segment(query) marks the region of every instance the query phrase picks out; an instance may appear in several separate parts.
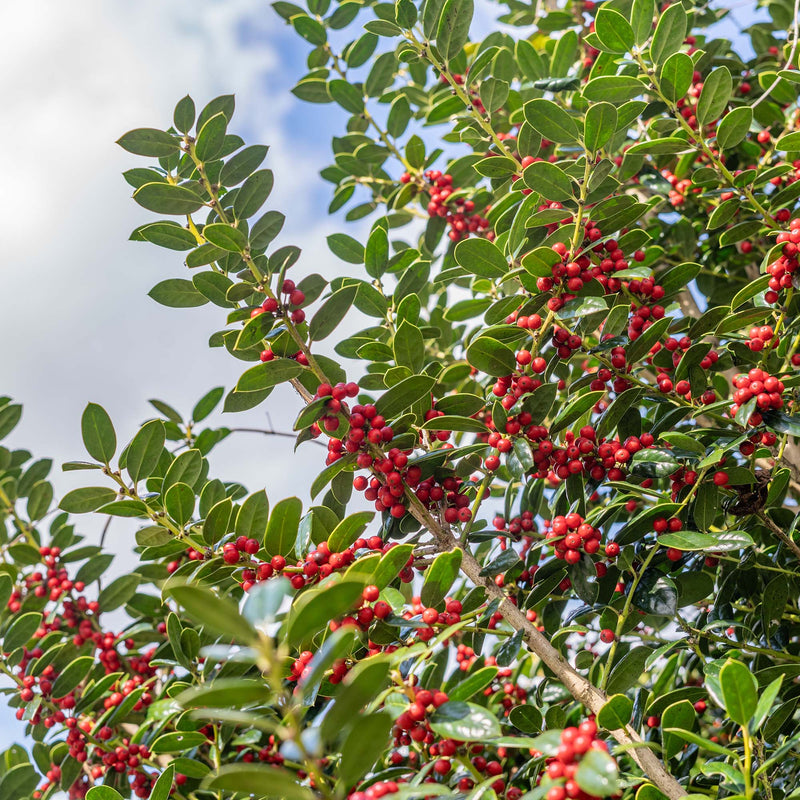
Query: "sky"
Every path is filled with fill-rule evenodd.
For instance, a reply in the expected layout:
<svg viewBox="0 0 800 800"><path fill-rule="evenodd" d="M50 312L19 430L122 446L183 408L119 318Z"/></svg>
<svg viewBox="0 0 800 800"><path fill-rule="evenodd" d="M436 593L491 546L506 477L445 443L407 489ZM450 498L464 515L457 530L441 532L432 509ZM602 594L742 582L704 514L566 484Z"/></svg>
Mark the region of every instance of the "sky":
<svg viewBox="0 0 800 800"><path fill-rule="evenodd" d="M0 27L5 34L0 56L0 157L3 258L0 288L0 331L4 348L0 362L0 392L25 405L23 421L4 444L54 458L56 494L86 483L86 473L61 473L58 464L86 457L80 437L80 414L88 401L101 403L113 417L120 442L127 441L152 413L148 398L160 398L187 414L198 398L215 385L230 388L249 365L205 344L210 334L224 326L224 310L212 305L186 310L165 309L146 296L152 286L168 277L188 277L179 253L127 240L132 228L153 218L130 199L131 191L120 173L145 161L122 151L114 142L123 132L136 127L168 127L175 102L189 91L200 107L215 95L236 92L238 109L231 129L248 141L272 146L265 165L275 171L275 189L267 205L285 212L288 220L277 244L301 244L304 253L297 272L319 272L333 278L343 266L328 252L325 237L345 224L326 215L331 189L317 174L329 161L331 135L340 130L346 114L335 107L303 104L288 92L304 71L305 46L263 0L88 0L67 4L60 0L39 0L35 3L0 3ZM272 501L295 494L307 501L308 478L321 468L320 449L308 444L293 457L291 440L243 435L225 440L212 454L212 474L225 480L239 480L253 489L265 486ZM300 404L289 388L282 387L261 407L245 415L214 415L214 424L290 428ZM131 526L113 526L110 543L119 553L129 549L132 539ZM22 732L0 709L0 749ZM476 29L487 30L489 2L483 2ZM96 525L81 522L87 535L96 536ZM364 232L363 224L346 228L352 236Z"/></svg>
<svg viewBox="0 0 800 800"><path fill-rule="evenodd" d="M325 214L330 188L317 176L331 152L324 132L334 130L336 109L301 104L288 91L302 72L306 48L265 3L254 0L139 0L134 4L111 0L87 0L78 4L40 0L36 3L0 3L0 26L7 34L0 56L0 171L4 179L2 210L4 252L0 298L0 328L4 343L0 369L0 392L24 404L23 421L4 444L54 458L53 478L57 495L86 482L86 473L61 473L61 462L86 458L80 435L80 414L88 401L101 403L111 415L122 443L153 413L147 399L160 398L186 413L205 392L218 384L230 388L249 364L234 359L224 350L207 348L209 334L225 326L225 310L212 305L181 311L160 306L146 295L153 285L168 277L188 277L180 254L128 240L131 229L153 217L135 204L120 172L145 162L119 149L114 140L132 127L168 127L175 102L189 91L200 106L218 94L236 92L237 112L232 129L249 141L271 145L266 165L275 171L276 186L267 206L287 213L287 224L277 244L302 243L304 254L298 270L337 274L339 267L324 240L338 225ZM241 434L222 443L212 455L212 473L224 480L238 480L255 489L265 485L272 500L296 494L307 500L307 483L296 478L321 468L319 448L308 444L295 458L296 471L277 466L293 455L291 440ZM214 415L214 423L289 429L300 405L290 389L280 388L263 407L243 415ZM112 527L110 544L121 553L132 543L132 529L123 523ZM0 709L0 748L22 733L16 723L9 728ZM83 518L80 529L95 537L97 527Z"/></svg>

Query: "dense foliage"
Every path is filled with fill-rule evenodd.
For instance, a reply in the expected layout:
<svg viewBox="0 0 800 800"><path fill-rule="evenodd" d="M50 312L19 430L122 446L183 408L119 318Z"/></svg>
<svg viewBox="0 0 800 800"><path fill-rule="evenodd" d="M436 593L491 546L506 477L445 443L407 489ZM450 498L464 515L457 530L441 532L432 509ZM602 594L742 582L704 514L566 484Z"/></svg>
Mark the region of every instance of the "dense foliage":
<svg viewBox="0 0 800 800"><path fill-rule="evenodd" d="M338 104L348 114L323 177L334 186L330 210L372 222L365 243L342 231L327 240L347 275L332 280L304 269L297 246L273 246L285 218L263 207L274 184L266 149L230 133L235 99L221 96L198 111L189 96L177 103L171 128L130 130L118 144L151 163L125 172L136 202L159 217L135 230L132 239L179 251L189 272L154 286L152 298L174 308L205 305L220 328L209 343L248 363L235 388L211 390L187 416L163 402L123 448L106 411L90 402L80 423L89 459L63 465L93 477L55 503L47 459L0 447L2 663L7 700L27 726L31 747L14 746L0 758L1 799L43 798L223 800L237 795L305 800L450 797L517 800L799 797L800 547L795 530L800 492L800 307L794 290L800 242L800 114L797 103L797 6L778 0L733 43L714 36L712 24L725 14L702 3L635 0L497 3L502 24L482 37L469 0L308 0L306 8L279 1L273 7L309 46L308 69L293 91L303 101ZM296 446L318 448L321 463L307 504L212 478L213 447L232 431L204 423L220 402L230 414L260 406L285 382L297 391ZM113 558L79 534L83 513L135 521L136 563L111 582L102 577ZM0 405L0 437L13 431L22 407L5 398ZM334 335L345 318L367 326L345 337Z"/></svg>

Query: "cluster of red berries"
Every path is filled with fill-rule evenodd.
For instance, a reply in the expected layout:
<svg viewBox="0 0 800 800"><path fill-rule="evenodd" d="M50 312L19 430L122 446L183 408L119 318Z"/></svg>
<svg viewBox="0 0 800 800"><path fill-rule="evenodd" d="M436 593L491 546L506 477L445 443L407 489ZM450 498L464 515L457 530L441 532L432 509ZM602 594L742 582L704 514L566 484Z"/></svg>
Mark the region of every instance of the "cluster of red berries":
<svg viewBox="0 0 800 800"><path fill-rule="evenodd" d="M601 534L600 530L587 523L581 515L573 512L564 516L560 515L553 518L545 538L553 544L556 558L565 560L569 564L576 564L581 559L581 551L591 555L597 553L600 547Z"/></svg>
<svg viewBox="0 0 800 800"><path fill-rule="evenodd" d="M693 187L691 178L686 178L680 179L668 169L665 168L660 171L662 177L670 184L671 188L668 193L668 199L671 205L677 208L685 204L688 194L696 195L702 193L702 187L698 186Z"/></svg>
<svg viewBox="0 0 800 800"><path fill-rule="evenodd" d="M370 404L365 405L355 404L350 411L348 418L349 429L345 439L330 438L328 442L328 456L325 464L331 464L343 457L345 453L359 453L358 465L363 468L372 467L373 457L368 450L370 445L381 445L391 442L394 436L393 430L374 405ZM339 429L339 418L328 412L324 426L329 433ZM316 437L321 433L320 427L315 422L311 427L312 435ZM331 397L326 407L330 409L333 402L340 402ZM347 413L347 406L343 405L340 409L342 413Z"/></svg>
<svg viewBox="0 0 800 800"><path fill-rule="evenodd" d="M756 409L748 420L748 425L758 425L762 422L761 412L772 409L776 410L782 408L784 404L782 393L786 387L782 381L758 368L753 368L748 373L736 375L732 382L735 389L733 396L734 403L730 409L731 416L735 416L739 409L754 397L756 401Z"/></svg>
<svg viewBox="0 0 800 800"><path fill-rule="evenodd" d="M248 564L241 574L243 590L248 592L258 583L285 572L289 576L292 587L297 590L326 578L334 572L344 569L354 562L356 551L361 549L386 552L394 545L390 543L385 545L379 536L374 536L367 539L359 538L348 548L340 552L331 552L327 542L323 542L308 551L304 559L298 560L294 566L288 567L285 556L275 555L268 561Z"/></svg>
<svg viewBox="0 0 800 800"><path fill-rule="evenodd" d="M281 293L283 297L283 304L276 297L268 297L261 306L252 310L250 315L253 319L261 314L266 313L276 316L284 316L288 313L289 317L294 324L299 324L305 321L305 311L300 307L306 300L304 292L296 287L295 282L290 279L285 279L281 288Z"/></svg>
<svg viewBox="0 0 800 800"><path fill-rule="evenodd" d="M353 382L345 383L341 382L332 386L326 383L320 384L313 399L329 398L325 401L325 414L316 422L312 426L312 435L317 436L321 433L320 426L328 433L333 433L340 428L340 415L347 415L349 410L345 398L355 398L359 391L358 384ZM359 435L354 438L358 439Z"/></svg>
<svg viewBox="0 0 800 800"><path fill-rule="evenodd" d="M769 288L765 295L766 302L774 304L778 302L780 290L792 288L793 274L798 271L798 246L800 246L800 217L796 217L789 222L790 230L780 232L776 238L776 243L783 244L780 257L767 266L766 271L771 277L768 284Z"/></svg>
<svg viewBox="0 0 800 800"><path fill-rule="evenodd" d="M749 338L746 344L751 351L758 352L762 351L765 347L769 346L769 350L777 347L779 343L779 337L775 336L772 326L766 325L751 328L749 332Z"/></svg>
<svg viewBox="0 0 800 800"><path fill-rule="evenodd" d="M254 556L261 548L260 543L255 539L244 536L239 536L235 541L224 544L222 550L222 557L226 564L233 565L239 562L242 555L249 556Z"/></svg>
<svg viewBox="0 0 800 800"><path fill-rule="evenodd" d="M434 735L427 722L427 717L437 708L448 702L449 698L447 694L442 691L432 692L426 689L415 688L411 689L414 694L414 701L396 719L392 731L395 747L406 746L412 742L432 744L434 740Z"/></svg>
<svg viewBox="0 0 800 800"><path fill-rule="evenodd" d="M475 210L475 202L461 196L451 197L457 190L453 188L453 177L449 174L444 174L437 170L429 170L424 173L429 201L427 207L430 218L443 218L450 227L448 235L452 241L457 242L471 233L492 240L494 236L488 220ZM412 177L405 172L401 177L401 182L408 183Z"/></svg>
<svg viewBox="0 0 800 800"><path fill-rule="evenodd" d="M519 371L509 375L498 377L492 388L492 394L500 399L501 404L505 410L510 411L519 399L542 386L543 381L524 372ZM520 350L516 357L521 367L529 367L534 374L540 374L545 371L547 364L546 360L539 356L535 357L527 350Z"/></svg>
<svg viewBox="0 0 800 800"><path fill-rule="evenodd" d="M600 800L581 789L576 781L575 776L583 756L592 750L609 751L606 742L597 738L597 726L593 719L588 719L576 727L565 728L561 734L561 743L554 757L546 761L546 776L559 783L548 790L545 800Z"/></svg>
<svg viewBox="0 0 800 800"><path fill-rule="evenodd" d="M402 518L406 513L404 498L406 487L413 489L419 485L422 474L420 467L408 464L408 457L411 451L402 451L397 448L391 448L383 459L375 460L367 453L361 454L367 457L358 461L360 467L369 458L371 463L367 466L373 468L374 474L371 478L361 475L354 477L353 485L356 490L364 492L365 499L374 503L376 510L380 512L387 511L395 518Z"/></svg>

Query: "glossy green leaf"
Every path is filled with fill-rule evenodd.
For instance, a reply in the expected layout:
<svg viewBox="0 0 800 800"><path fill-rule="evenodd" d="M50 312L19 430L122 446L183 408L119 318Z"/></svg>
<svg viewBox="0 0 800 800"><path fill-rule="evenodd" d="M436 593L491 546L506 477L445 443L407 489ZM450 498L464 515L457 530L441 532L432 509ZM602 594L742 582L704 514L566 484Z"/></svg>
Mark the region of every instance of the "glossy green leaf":
<svg viewBox="0 0 800 800"><path fill-rule="evenodd" d="M756 681L750 669L740 661L728 660L720 671L719 676L722 696L728 717L738 724L744 726L748 725L755 715L758 701Z"/></svg>
<svg viewBox="0 0 800 800"><path fill-rule="evenodd" d="M294 497L281 500L276 504L269 516L269 520L264 541L264 547L271 556L276 555L287 556L293 551L302 512L302 501Z"/></svg>

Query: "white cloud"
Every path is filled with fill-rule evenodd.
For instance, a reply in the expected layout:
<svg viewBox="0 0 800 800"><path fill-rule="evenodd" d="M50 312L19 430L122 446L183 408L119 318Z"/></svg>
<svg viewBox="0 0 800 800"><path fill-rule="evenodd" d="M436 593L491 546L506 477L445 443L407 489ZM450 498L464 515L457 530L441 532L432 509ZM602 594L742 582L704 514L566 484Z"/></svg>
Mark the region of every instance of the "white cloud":
<svg viewBox="0 0 800 800"><path fill-rule="evenodd" d="M233 128L272 146L267 164L276 172L276 190L268 205L287 212L286 244L302 231L302 245L309 250L308 271L326 272L323 227L328 224L308 188L328 157L328 146L305 152L285 128L285 117L294 100L284 89L291 80L274 45L284 23L260 0L141 0L133 5L119 0L88 0L79 4L43 0L0 5L0 24L6 35L0 55L0 172L3 176L2 216L4 232L0 316L3 344L0 391L26 404L23 421L7 443L61 461L84 457L79 432L80 413L89 399L106 405L124 441L150 412L146 399L159 396L187 413L196 399L216 384L231 386L248 365L205 345L209 334L223 326L226 312L213 306L179 312L156 305L145 293L157 282L184 272L179 254L126 240L131 230L150 216L135 206L119 173L139 163L113 143L123 131L137 126L168 126L175 101L189 91L200 105L215 95L235 91L239 111ZM213 461L220 478L267 486L272 499L305 491L287 470L274 468L291 456L291 441L246 435L222 445ZM274 425L290 430L298 403L287 390L278 390L268 405ZM302 475L322 465L319 449L308 445L295 463ZM61 474L57 466L53 476L58 491L85 484L86 473ZM116 524L118 550L130 548L130 528ZM0 725L0 748L22 733L15 727ZM264 410L251 411L246 425L264 421ZM245 425L243 418L227 418L221 424Z"/></svg>

